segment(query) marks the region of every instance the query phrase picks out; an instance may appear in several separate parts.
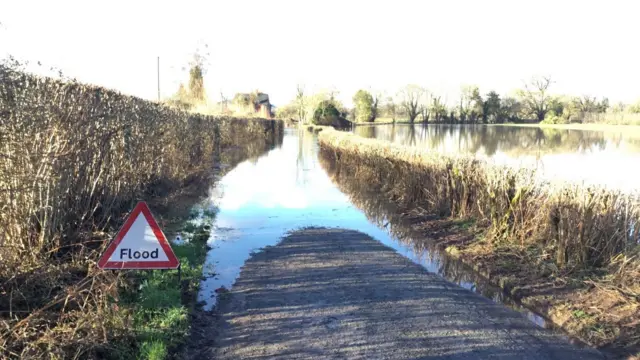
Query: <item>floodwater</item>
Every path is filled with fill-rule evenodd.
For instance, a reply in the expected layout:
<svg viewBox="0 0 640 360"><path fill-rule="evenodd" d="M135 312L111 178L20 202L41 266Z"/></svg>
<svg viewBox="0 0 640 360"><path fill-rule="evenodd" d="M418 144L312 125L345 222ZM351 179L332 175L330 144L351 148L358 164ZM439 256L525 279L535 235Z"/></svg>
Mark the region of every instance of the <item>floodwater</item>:
<svg viewBox="0 0 640 360"><path fill-rule="evenodd" d="M432 249L397 222L390 224L389 219L394 213L373 207L360 209L350 201L355 197L342 193L322 165L318 155L317 136L306 131L287 129L281 146L254 160L241 163L223 177L212 191L210 202L218 211L209 242L211 247L206 260L204 277L198 299L204 301L207 310L215 306L216 290L222 287L230 288L238 276L244 263L253 253L268 245L275 245L288 232L304 227L314 226L347 228L366 233L432 272L440 274L451 281L522 312L531 320L541 326L547 326L544 319L520 306L503 295L500 290L487 284L484 279L472 270Z"/></svg>
<svg viewBox="0 0 640 360"><path fill-rule="evenodd" d="M540 175L548 180L567 180L580 183L601 185L626 190L638 190L640 183L637 179L640 165L640 132L628 133L629 130L609 131L564 130L547 128L475 125L414 125L402 124L398 125L358 126L352 131L361 136L380 139L406 145L423 148L427 151L436 151L449 154L466 153L492 162L514 166L524 166L537 168Z"/></svg>

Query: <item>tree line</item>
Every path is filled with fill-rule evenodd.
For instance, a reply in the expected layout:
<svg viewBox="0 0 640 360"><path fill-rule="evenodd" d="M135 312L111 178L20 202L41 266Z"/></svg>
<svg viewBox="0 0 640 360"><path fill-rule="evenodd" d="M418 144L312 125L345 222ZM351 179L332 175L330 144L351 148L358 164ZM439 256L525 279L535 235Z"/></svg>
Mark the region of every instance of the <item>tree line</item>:
<svg viewBox="0 0 640 360"><path fill-rule="evenodd" d="M304 122L318 122L318 118L313 116L320 107L331 107L332 113L339 114L352 122L397 121L432 123L467 124L491 124L527 122L538 122L556 124L579 122L640 123L640 102L629 105L622 103L611 105L608 99L589 96L558 96L550 92L553 82L550 77L534 77L511 96L502 96L495 91L489 91L483 95L478 86L462 86L459 99L452 103L443 102L442 96L416 84L408 84L393 95L361 89L353 95L353 107L349 109L335 99L335 90L328 97L326 93L310 95L306 95L303 88L299 86L296 98L293 102L280 108L278 115L282 118L294 119Z"/></svg>
<svg viewBox="0 0 640 360"><path fill-rule="evenodd" d="M536 122L552 124L560 124L576 122L587 123L640 124L640 100L634 104L617 103L612 106L607 98L598 99L592 96L563 96L555 95L550 91L553 84L551 77L533 77L510 96L502 96L493 90L483 94L477 85L467 85L462 87L458 99L452 102L444 101L442 96L423 87L415 84L406 85L393 95L362 89L358 90L352 97L353 106L349 109L337 99L338 91L334 89L313 93L309 93L302 84L297 86L295 99L288 104L279 107L276 114L279 118L306 123L310 122L323 125L341 125L347 121L363 123L379 121L421 123L468 124L490 124ZM191 109L206 102L206 92L204 87L205 57L196 53L189 67L189 80L186 87L182 83L176 94L167 102L183 109ZM236 104L238 96L244 94L237 94L232 103ZM223 97L221 104L228 104L227 99Z"/></svg>

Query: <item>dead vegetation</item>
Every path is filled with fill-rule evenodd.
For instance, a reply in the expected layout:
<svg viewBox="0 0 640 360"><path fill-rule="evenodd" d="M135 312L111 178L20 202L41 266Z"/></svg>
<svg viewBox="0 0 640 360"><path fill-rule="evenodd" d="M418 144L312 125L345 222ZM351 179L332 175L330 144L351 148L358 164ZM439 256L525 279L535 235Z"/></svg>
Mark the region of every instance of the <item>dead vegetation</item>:
<svg viewBox="0 0 640 360"><path fill-rule="evenodd" d="M491 166L477 159L422 152L415 149L330 130L320 132L321 153L325 163L335 163L333 172L346 173L354 184L347 193L353 194L358 186L362 192L381 194L399 211L413 219L412 229L419 231L474 268L513 295L561 325L571 333L593 345L632 348L640 344L640 297L640 260L639 256L640 226L640 203L637 195L611 190L565 183L553 183L538 181L533 170ZM447 226L458 219L466 223L464 232L473 236L445 236L453 232ZM440 219L439 226L434 226L434 216ZM393 216L383 215L388 223ZM423 216L411 216L412 212Z"/></svg>
<svg viewBox="0 0 640 360"><path fill-rule="evenodd" d="M258 155L282 137L282 123L274 121L217 118L188 113L98 87L32 76L0 64L0 355L11 358L90 358L107 356L111 347L131 341L127 313L118 309L118 289L127 286L127 277L95 268L97 258L134 203L145 199L167 208L167 199L196 184L200 192L211 183L213 169L225 160L229 166L251 154Z"/></svg>

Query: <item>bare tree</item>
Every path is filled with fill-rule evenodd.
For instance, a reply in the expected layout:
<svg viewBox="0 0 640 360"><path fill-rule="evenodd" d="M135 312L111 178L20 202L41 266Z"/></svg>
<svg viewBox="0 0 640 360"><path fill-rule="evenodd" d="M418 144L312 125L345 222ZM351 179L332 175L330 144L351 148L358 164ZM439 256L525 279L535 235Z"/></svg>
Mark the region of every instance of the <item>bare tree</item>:
<svg viewBox="0 0 640 360"><path fill-rule="evenodd" d="M548 92L549 86L553 83L550 76L544 76L542 77L533 77L529 83L525 83L525 89L520 91L519 94L529 113L536 116L537 120L543 121L549 109L549 105L552 98L551 97Z"/></svg>
<svg viewBox="0 0 640 360"><path fill-rule="evenodd" d="M433 114L429 105L429 99L432 98L432 94L430 94L425 88L422 98L422 100L419 105L419 109L421 114L421 117L424 124L428 123L431 118Z"/></svg>
<svg viewBox="0 0 640 360"><path fill-rule="evenodd" d="M425 93L425 89L417 85L410 84L404 87L399 93L400 102L400 106L404 109L408 117L412 124L421 112L422 102Z"/></svg>
<svg viewBox="0 0 640 360"><path fill-rule="evenodd" d="M381 102L383 98L384 94L382 92L378 91L371 91L371 94L373 99L371 107L372 112L371 115L371 122L375 121L375 120L378 116L380 112Z"/></svg>
<svg viewBox="0 0 640 360"><path fill-rule="evenodd" d="M472 123L476 122L477 117L482 113L482 98L480 94L478 86L472 85L465 85L461 87L460 99L459 112L460 122L463 123L467 122Z"/></svg>
<svg viewBox="0 0 640 360"><path fill-rule="evenodd" d="M378 116L379 111L378 111L380 99L382 97L378 94L374 94L373 96L372 111L372 122L375 121L375 120Z"/></svg>
<svg viewBox="0 0 640 360"><path fill-rule="evenodd" d="M431 97L431 103L429 104L430 112L433 116L433 120L438 123L442 121L447 115L447 110L444 104L441 99L441 96L433 94Z"/></svg>
<svg viewBox="0 0 640 360"><path fill-rule="evenodd" d="M220 92L220 100L221 98L220 105L220 111L222 114L226 114L228 110L228 106L229 100L222 90Z"/></svg>
<svg viewBox="0 0 640 360"><path fill-rule="evenodd" d="M333 103L334 103L335 106L336 99L339 94L339 91L334 87L336 86L332 86L328 91L327 89L328 100Z"/></svg>
<svg viewBox="0 0 640 360"><path fill-rule="evenodd" d="M296 100L295 103L297 109L298 119L300 123L306 123L306 113L305 102L304 85L300 84L297 84Z"/></svg>
<svg viewBox="0 0 640 360"><path fill-rule="evenodd" d="M385 113L385 115L391 117L393 122L395 122L397 113L397 107L393 97L392 96L388 96L387 98L386 96L384 103L383 110Z"/></svg>

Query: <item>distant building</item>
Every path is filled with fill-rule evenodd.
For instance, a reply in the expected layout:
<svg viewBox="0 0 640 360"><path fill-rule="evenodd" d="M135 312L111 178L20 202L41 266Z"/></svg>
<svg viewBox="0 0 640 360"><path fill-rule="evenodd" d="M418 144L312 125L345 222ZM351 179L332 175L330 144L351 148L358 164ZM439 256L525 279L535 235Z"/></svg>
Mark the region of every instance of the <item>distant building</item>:
<svg viewBox="0 0 640 360"><path fill-rule="evenodd" d="M247 114L251 113L266 118L274 118L274 109L270 102L268 94L257 92L252 93L239 93L235 95L230 105L231 109L230 110L238 114Z"/></svg>
<svg viewBox="0 0 640 360"><path fill-rule="evenodd" d="M272 118L273 116L272 106L270 103L268 94L260 93L258 93L256 107L256 112L262 114L263 117L268 118Z"/></svg>

